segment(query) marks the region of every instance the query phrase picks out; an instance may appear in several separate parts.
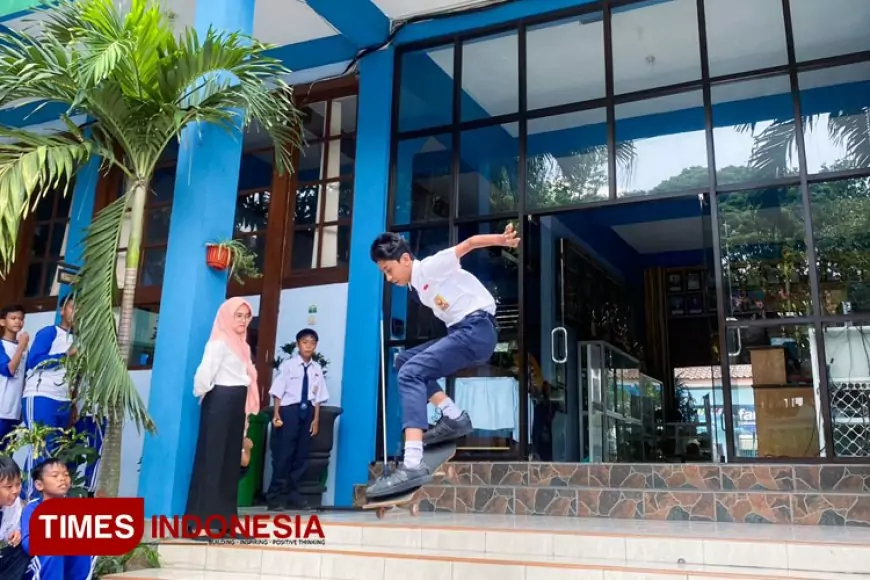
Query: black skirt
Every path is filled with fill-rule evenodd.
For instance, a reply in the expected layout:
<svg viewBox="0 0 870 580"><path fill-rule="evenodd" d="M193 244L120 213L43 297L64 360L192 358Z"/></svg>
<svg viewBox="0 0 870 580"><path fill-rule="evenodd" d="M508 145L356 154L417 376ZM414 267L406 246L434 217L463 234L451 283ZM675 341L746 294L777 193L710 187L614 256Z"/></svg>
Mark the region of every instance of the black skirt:
<svg viewBox="0 0 870 580"><path fill-rule="evenodd" d="M0 580L23 580L31 559L20 545L13 548L8 546L0 550Z"/></svg>
<svg viewBox="0 0 870 580"><path fill-rule="evenodd" d="M224 522L229 522L230 518L237 515L238 493L241 471L240 459L243 441L247 387L216 385L204 398L201 409L201 415L194 463L187 505L186 514L200 517L199 521L204 523L207 517L221 516Z"/></svg>

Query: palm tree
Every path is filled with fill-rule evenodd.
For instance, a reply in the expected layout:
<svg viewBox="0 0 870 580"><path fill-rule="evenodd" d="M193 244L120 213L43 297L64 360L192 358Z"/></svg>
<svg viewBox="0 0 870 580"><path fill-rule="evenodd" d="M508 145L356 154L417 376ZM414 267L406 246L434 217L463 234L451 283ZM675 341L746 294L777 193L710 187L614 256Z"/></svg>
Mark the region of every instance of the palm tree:
<svg viewBox="0 0 870 580"><path fill-rule="evenodd" d="M128 373L133 307L142 238L144 208L157 161L171 142L180 139L184 130L199 123L216 123L233 132L255 123L272 138L279 172L290 170L292 149L299 143L299 117L292 100L292 89L281 79L290 71L263 53L270 47L239 33L210 30L201 36L189 28L176 36L170 17L155 0L132 0L129 11L122 13L112 0L55 0L40 7L39 26L26 31L0 33L0 107L38 102L60 103L68 108L60 117L66 130L48 134L0 126L0 273L7 273L15 252L15 242L22 220L51 189L71 183L78 169L97 155L104 171L119 170L125 178L124 195L97 214L85 236L82 266L76 286L77 310L76 354L68 364L67 376L71 384L79 385L79 399L107 420L99 494L117 496L120 477L121 430L127 417L140 428L155 429ZM117 293L116 254L124 220L130 226L119 318L116 323L113 296ZM81 114L87 120L79 126L72 119Z"/></svg>

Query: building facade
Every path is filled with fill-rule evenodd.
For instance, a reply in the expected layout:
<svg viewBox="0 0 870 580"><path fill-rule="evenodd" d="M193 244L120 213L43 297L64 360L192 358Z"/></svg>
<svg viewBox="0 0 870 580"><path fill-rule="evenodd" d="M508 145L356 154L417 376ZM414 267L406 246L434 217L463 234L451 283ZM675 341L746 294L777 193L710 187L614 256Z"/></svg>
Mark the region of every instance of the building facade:
<svg viewBox="0 0 870 580"><path fill-rule="evenodd" d="M517 223L524 241L518 252L481 251L464 262L497 297L501 338L491 363L446 379L444 388L472 413L477 430L461 452L476 460L660 461L696 453L708 461L865 461L870 454L870 273L870 39L870 7L850 0L520 0L499 2L366 0L287 2L255 0L166 0L180 25L241 30L278 45L274 51L292 70L307 137L291 176L276 173L269 144L253 130L239 143L217 131L166 155L148 201L131 370L160 432L152 437L125 430L123 492L145 496L149 513L181 512L185 503L198 414L190 385L218 303L228 295L249 297L257 316L254 344L260 377L270 377L281 348L305 325L319 331L333 405L341 406L324 504L350 506L354 485L366 480L369 461L393 454L401 438L395 374L387 363L385 418L379 412L381 337L389 360L400 350L437 337L444 332L402 289L387 287L368 257L370 241L385 228L405 233L419 258L473 235ZM17 267L1 289L3 301L26 303L29 330L50 322L58 295L57 262L78 260L78 243L93 214L120 193L120 181L84 167L71 196L47 198L24 226ZM231 285L204 265L204 243L231 235L257 250L263 278ZM52 126L49 107L35 120L4 110L6 124ZM5 26L21 26L22 13L6 15Z"/></svg>

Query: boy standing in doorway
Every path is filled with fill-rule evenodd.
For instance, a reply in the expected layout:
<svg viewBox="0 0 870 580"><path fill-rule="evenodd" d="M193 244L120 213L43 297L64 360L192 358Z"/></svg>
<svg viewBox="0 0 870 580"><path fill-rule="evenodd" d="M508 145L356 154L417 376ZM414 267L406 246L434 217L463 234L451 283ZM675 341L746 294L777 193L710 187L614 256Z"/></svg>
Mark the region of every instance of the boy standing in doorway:
<svg viewBox="0 0 870 580"><path fill-rule="evenodd" d="M458 371L487 361L495 350L498 334L495 319L496 305L493 296L474 275L462 269L460 259L473 250L492 246L516 248L520 241L511 223L502 234L472 236L459 244L422 260L416 260L404 238L394 233L384 233L377 237L371 246L371 258L382 272L388 282L409 288L447 327L447 336L404 352L398 371L398 387L402 406L405 443L403 463L393 472L376 480L366 491L367 498L376 499L414 490L432 480L431 470L423 461L423 447L455 440L468 435L473 429L470 418L441 389L436 381ZM432 429L428 429L427 400L441 409L442 417Z"/></svg>
<svg viewBox="0 0 870 580"><path fill-rule="evenodd" d="M298 490L299 482L307 466L311 440L319 431L320 407L329 397L321 366L313 358L319 338L314 330L307 328L296 334L297 354L282 363L278 374L269 391L274 400L273 425L271 440L272 463L273 467L272 479L267 495L268 510L276 510L291 507L307 510L309 506Z"/></svg>
<svg viewBox="0 0 870 580"><path fill-rule="evenodd" d="M5 447L5 437L20 423L21 415L21 402L24 384L26 361L26 354L29 342L29 337L27 333L22 331L25 316L23 307L15 305L0 308L0 330L2 330L2 348L0 348L0 448Z"/></svg>

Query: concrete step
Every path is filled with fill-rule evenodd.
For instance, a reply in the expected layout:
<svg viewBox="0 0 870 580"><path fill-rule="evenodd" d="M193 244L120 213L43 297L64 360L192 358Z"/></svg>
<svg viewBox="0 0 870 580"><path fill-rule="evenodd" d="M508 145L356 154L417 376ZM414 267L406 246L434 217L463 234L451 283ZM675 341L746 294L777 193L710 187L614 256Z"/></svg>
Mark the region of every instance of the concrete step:
<svg viewBox="0 0 870 580"><path fill-rule="evenodd" d="M812 580L870 580L870 530L863 529L707 524L684 522L626 522L545 517L449 516L435 514L414 518L396 514L377 522L369 513L321 517L326 539L324 546L215 545L193 542L165 542L159 546L165 569L157 571L134 572L109 578L214 579L271 579L374 580L408 578L414 580L489 580L749 580L785 578Z"/></svg>

